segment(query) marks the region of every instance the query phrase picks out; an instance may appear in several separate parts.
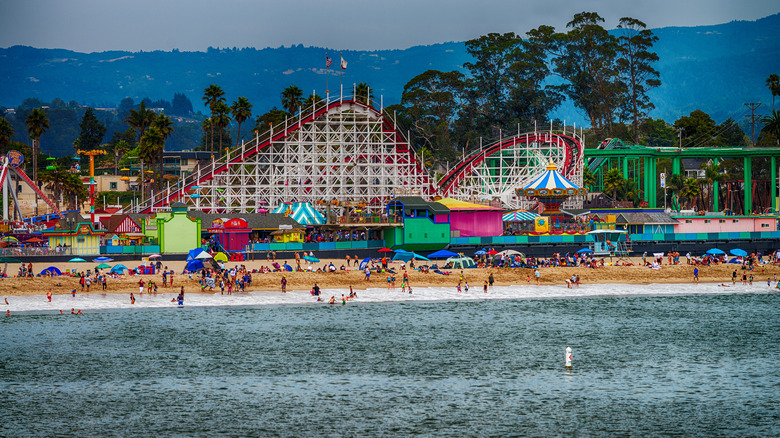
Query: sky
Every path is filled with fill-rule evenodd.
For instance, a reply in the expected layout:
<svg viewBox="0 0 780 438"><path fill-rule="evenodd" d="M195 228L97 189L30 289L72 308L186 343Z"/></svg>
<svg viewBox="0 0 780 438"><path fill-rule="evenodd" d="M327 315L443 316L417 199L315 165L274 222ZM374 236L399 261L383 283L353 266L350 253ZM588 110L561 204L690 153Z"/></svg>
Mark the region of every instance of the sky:
<svg viewBox="0 0 780 438"><path fill-rule="evenodd" d="M211 0L0 0L0 47L24 45L42 48L61 48L82 52L160 50L204 51L209 47L275 47L299 44L342 50L371 50L400 49L449 41L463 41L492 32L514 32L521 35L542 24L563 28L576 12L595 11L605 18L604 27L613 28L621 17L627 16L643 20L649 28L718 24L736 20L753 20L780 12L780 2L773 0L483 0Z"/></svg>

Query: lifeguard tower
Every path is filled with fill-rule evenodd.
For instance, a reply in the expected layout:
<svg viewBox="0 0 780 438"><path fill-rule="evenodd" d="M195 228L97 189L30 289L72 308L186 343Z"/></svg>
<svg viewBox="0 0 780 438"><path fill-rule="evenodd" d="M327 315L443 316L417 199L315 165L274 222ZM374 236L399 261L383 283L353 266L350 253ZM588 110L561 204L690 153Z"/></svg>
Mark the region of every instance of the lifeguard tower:
<svg viewBox="0 0 780 438"><path fill-rule="evenodd" d="M592 252L594 257L605 256L623 258L627 257L631 251L631 243L627 238L627 232L624 230L600 229L588 232L587 235L593 239L589 244L589 248Z"/></svg>

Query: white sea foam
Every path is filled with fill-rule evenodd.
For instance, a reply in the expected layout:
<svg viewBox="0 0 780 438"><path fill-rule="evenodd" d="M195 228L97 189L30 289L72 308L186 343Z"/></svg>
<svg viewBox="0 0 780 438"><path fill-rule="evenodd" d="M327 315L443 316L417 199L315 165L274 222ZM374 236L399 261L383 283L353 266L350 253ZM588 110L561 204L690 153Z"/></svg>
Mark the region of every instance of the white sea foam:
<svg viewBox="0 0 780 438"><path fill-rule="evenodd" d="M564 286L541 286L529 285L497 286L489 289L487 294L483 293L482 285L475 285L467 292L458 293L454 287L426 287L414 288L412 294L402 293L400 288L389 291L385 288L372 288L365 290L356 290L359 298L347 304L360 303L429 301L465 301L507 299L548 299L633 296L673 296L707 294L741 294L778 292L775 288L760 282L749 287L740 284L723 287L718 284L703 283L695 284L662 284L640 285L618 284L589 284L576 288L569 289ZM69 295L55 295L50 304L43 295L15 296L8 297L9 305L4 307L12 312L57 313L61 310L69 314L71 308L93 311L113 309L164 308L178 307L172 300L177 294L169 293L135 295L136 304L130 304L129 293L115 294L77 294L75 298ZM229 295L190 293L185 295L185 307L234 306L300 305L318 304L309 291L291 291L287 293L268 291L256 291ZM321 295L324 302L334 295L340 306L342 294L348 295L349 289L323 289Z"/></svg>

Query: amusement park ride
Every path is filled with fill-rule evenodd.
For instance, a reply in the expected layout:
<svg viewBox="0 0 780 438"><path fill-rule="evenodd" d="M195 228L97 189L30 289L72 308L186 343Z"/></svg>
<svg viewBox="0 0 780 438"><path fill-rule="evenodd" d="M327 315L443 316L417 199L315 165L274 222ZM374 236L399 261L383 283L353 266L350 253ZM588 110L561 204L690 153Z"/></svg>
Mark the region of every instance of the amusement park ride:
<svg viewBox="0 0 780 438"><path fill-rule="evenodd" d="M223 156L199 167L180 182L152 195L147 202L133 207L134 211L147 213L168 208L173 202L183 202L193 209L216 213L248 213L286 202L327 203L337 209L357 202L367 212L380 212L388 201L400 194L414 194L425 197L446 196L464 200L491 201L499 200L509 208L531 207L536 201L516 196L515 190L543 172L553 162L563 175L576 184L582 185L583 145L575 131L519 133L479 149L449 171L437 183L425 167L424 158L411 148L405 135L399 131L392 114L354 99L341 97L300 110L296 117L272 127L266 136L260 136L229 151Z"/></svg>
<svg viewBox="0 0 780 438"><path fill-rule="evenodd" d="M46 203L55 217L63 217L63 215L56 206L40 189L34 182L20 167L24 160L23 155L17 151L8 151L6 156L0 158L1 167L0 168L0 185L2 185L3 199L3 221L7 223L10 221L9 206L9 199L13 199L16 212L19 218L24 218L17 197L16 183L12 182L14 178L18 181L22 181L28 185L37 195L41 199Z"/></svg>

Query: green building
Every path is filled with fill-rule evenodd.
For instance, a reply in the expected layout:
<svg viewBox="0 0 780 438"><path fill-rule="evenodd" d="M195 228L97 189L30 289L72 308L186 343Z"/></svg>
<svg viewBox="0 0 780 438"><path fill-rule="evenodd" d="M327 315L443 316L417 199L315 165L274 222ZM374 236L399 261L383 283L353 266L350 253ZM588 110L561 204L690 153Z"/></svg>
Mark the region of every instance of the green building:
<svg viewBox="0 0 780 438"><path fill-rule="evenodd" d="M397 222L402 222L404 226L385 230L384 237L387 246L392 249L402 248L408 250L436 250L441 249L449 245L451 236L450 221L450 209L437 202L429 202L420 197L409 196L407 197L398 197L389 202L387 206L387 216Z"/></svg>
<svg viewBox="0 0 780 438"><path fill-rule="evenodd" d="M172 204L170 213L157 213L153 222L156 224L157 241L160 246L161 253L186 253L190 250L201 247L201 220L198 218L191 218L187 216L187 206L181 202Z"/></svg>

